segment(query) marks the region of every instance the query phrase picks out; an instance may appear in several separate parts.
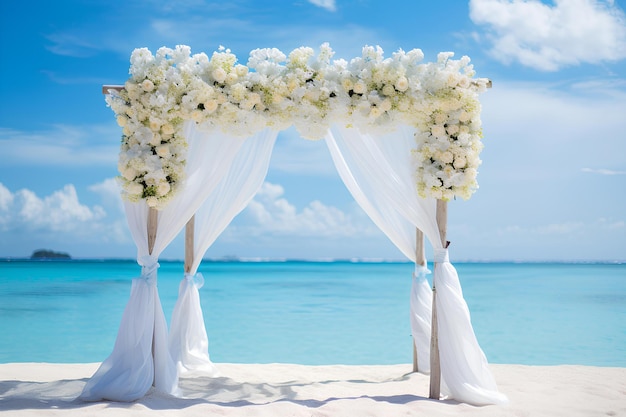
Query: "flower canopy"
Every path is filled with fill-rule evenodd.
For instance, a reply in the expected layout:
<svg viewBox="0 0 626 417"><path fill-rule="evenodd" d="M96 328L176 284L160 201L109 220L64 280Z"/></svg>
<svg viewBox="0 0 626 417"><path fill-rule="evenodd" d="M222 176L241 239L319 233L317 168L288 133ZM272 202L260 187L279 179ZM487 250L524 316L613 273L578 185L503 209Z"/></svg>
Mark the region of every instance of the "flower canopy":
<svg viewBox="0 0 626 417"><path fill-rule="evenodd" d="M316 140L324 137L333 124L357 129L362 133L388 133L403 125L415 128L415 147L412 152L415 174L415 184L421 197L449 200L457 196L467 200L478 187L476 179L482 147L479 93L485 90L489 81L483 78L473 78L475 73L468 57L453 61L453 53L440 53L435 63L422 63L424 56L421 50L399 51L386 58L381 47L364 46L361 56L348 61L342 59L330 61L334 53L328 44L322 44L317 55L311 47L299 47L287 55L275 48L257 49L251 52L246 66L241 64L231 51L222 47L210 57L204 53L192 54L189 47L161 48L154 55L147 48L135 49L131 57L130 76L120 93L107 95L107 102L114 111L123 134L118 166L124 196L131 201L145 200L149 207L162 209L184 183L187 143L183 133L184 121L193 120L202 131L220 130L232 136L249 137L266 128L281 130L294 126L302 137Z"/></svg>

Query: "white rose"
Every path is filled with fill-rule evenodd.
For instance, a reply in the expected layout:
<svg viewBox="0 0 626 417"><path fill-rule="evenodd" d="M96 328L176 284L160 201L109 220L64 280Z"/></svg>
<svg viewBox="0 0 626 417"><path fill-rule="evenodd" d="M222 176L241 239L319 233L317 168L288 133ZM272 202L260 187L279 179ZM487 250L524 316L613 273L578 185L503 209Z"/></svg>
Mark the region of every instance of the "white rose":
<svg viewBox="0 0 626 417"><path fill-rule="evenodd" d="M203 118L203 116L202 111L195 109L197 110L192 111L190 115L190 117L194 122L198 123L202 122Z"/></svg>
<svg viewBox="0 0 626 417"><path fill-rule="evenodd" d="M342 79L341 83L344 90L344 91L348 92L351 90L353 90L354 85L351 79L347 78L343 78L345 79Z"/></svg>
<svg viewBox="0 0 626 417"><path fill-rule="evenodd" d="M373 118L377 118L382 114L380 109L378 107L372 106L370 110L369 116Z"/></svg>
<svg viewBox="0 0 626 417"><path fill-rule="evenodd" d="M256 104L261 102L261 98L259 94L257 93L251 93L248 98L252 103Z"/></svg>
<svg viewBox="0 0 626 417"><path fill-rule="evenodd" d="M226 77L224 81L227 85L232 85L236 83L238 79L237 73L231 72Z"/></svg>
<svg viewBox="0 0 626 417"><path fill-rule="evenodd" d="M212 73L212 75L213 79L219 83L223 83L226 78L227 75L224 69L222 68L216 68Z"/></svg>
<svg viewBox="0 0 626 417"><path fill-rule="evenodd" d="M387 96L390 96L395 94L395 88L390 84L385 84L382 90L382 93Z"/></svg>
<svg viewBox="0 0 626 417"><path fill-rule="evenodd" d="M137 171L130 167L123 170L122 175L126 180L131 181L135 179L137 175Z"/></svg>
<svg viewBox="0 0 626 417"><path fill-rule="evenodd" d="M471 140L471 135L467 134L469 133L462 132L462 128L461 126L460 133L457 137L458 142L461 146L465 146L469 144Z"/></svg>
<svg viewBox="0 0 626 417"><path fill-rule="evenodd" d="M454 124L450 124L452 125L447 126L447 130L448 134L452 136L459 132L459 129L458 125Z"/></svg>
<svg viewBox="0 0 626 417"><path fill-rule="evenodd" d="M433 125L431 128L431 132L433 136L438 137L442 137L446 136L446 134L444 126L440 125Z"/></svg>
<svg viewBox="0 0 626 417"><path fill-rule="evenodd" d="M125 189L128 194L135 195L142 195L143 193L144 188L141 184L134 182L128 182L130 183L126 184Z"/></svg>
<svg viewBox="0 0 626 417"><path fill-rule="evenodd" d="M460 169L465 167L467 162L466 158L461 156L462 157L459 157L455 158L453 165L455 169Z"/></svg>
<svg viewBox="0 0 626 417"><path fill-rule="evenodd" d="M239 107L244 110L251 111L254 106L255 103L250 100L251 99L248 99L244 100L239 103Z"/></svg>
<svg viewBox="0 0 626 417"><path fill-rule="evenodd" d="M447 86L450 87L456 87L459 81L459 75L455 74L449 74L447 80Z"/></svg>
<svg viewBox="0 0 626 417"><path fill-rule="evenodd" d="M155 87L153 82L151 80L147 79L143 81L141 85L142 89L146 92L151 92L154 88Z"/></svg>
<svg viewBox="0 0 626 417"><path fill-rule="evenodd" d="M170 150L168 145L167 144L163 144L156 147L156 152L159 157L164 158L168 157L170 154Z"/></svg>
<svg viewBox="0 0 626 417"><path fill-rule="evenodd" d="M408 79L404 76L400 76L402 77L399 77L395 84L395 88L399 91L403 92L407 90L409 86L409 84Z"/></svg>
<svg viewBox="0 0 626 417"><path fill-rule="evenodd" d="M235 67L235 71L238 77L244 77L248 72L248 67L244 65L238 65Z"/></svg>
<svg viewBox="0 0 626 417"><path fill-rule="evenodd" d="M217 108L218 106L218 102L215 100L211 100L209 101L204 103L204 110L210 113L214 112Z"/></svg>
<svg viewBox="0 0 626 417"><path fill-rule="evenodd" d="M364 94L366 90L366 84L361 81L357 81L359 82L355 83L353 89L354 93L359 94Z"/></svg>
<svg viewBox="0 0 626 417"><path fill-rule="evenodd" d="M150 129L155 132L159 130L161 126L161 122L160 120L151 118L149 122Z"/></svg>
<svg viewBox="0 0 626 417"><path fill-rule="evenodd" d="M171 188L169 183L165 181L160 183L157 188L157 195L160 196L164 196L169 192Z"/></svg>
<svg viewBox="0 0 626 417"><path fill-rule="evenodd" d="M173 125L169 123L165 123L161 128L161 132L165 135L170 135L174 133L175 131L174 127Z"/></svg>
<svg viewBox="0 0 626 417"><path fill-rule="evenodd" d="M468 122L471 118L471 114L465 111L461 111L458 117L459 121L463 123L464 123Z"/></svg>
<svg viewBox="0 0 626 417"><path fill-rule="evenodd" d="M454 158L453 154L451 152L447 151L443 152L442 152L440 156L440 160L442 163L449 164L453 162Z"/></svg>

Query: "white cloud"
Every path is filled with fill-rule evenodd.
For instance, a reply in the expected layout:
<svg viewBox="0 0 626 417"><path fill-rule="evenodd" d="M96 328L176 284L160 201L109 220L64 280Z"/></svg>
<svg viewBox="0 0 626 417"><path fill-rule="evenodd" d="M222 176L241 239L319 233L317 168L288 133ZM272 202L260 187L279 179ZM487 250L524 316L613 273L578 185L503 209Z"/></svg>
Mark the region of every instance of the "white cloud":
<svg viewBox="0 0 626 417"><path fill-rule="evenodd" d="M332 12L336 11L336 7L335 0L308 0L310 3L316 6L321 7Z"/></svg>
<svg viewBox="0 0 626 417"><path fill-rule="evenodd" d="M526 66L545 71L555 71L563 67L587 63L600 63L604 61L616 61L626 58L626 18L624 13L613 1L591 0L555 0L553 6L536 0L521 1L499 0L470 0L470 17L475 24L487 27L486 39L492 43L491 53L497 59L506 63L517 61Z"/></svg>
<svg viewBox="0 0 626 417"><path fill-rule="evenodd" d="M538 239L549 235L558 236L562 239L577 239L581 236L586 236L599 231L612 231L622 229L626 226L625 220L614 220L603 218L594 220L586 221L576 221L535 225L528 226L512 225L501 228L497 231L500 236L508 236L512 239L514 238L510 236L532 236Z"/></svg>
<svg viewBox="0 0 626 417"><path fill-rule="evenodd" d="M242 234L247 236L267 234L284 236L330 237L334 238L341 237L368 236L379 233L375 226L358 212L352 213L347 213L338 208L326 205L320 201L315 200L307 204L303 209L299 210L284 197L284 188L280 185L265 182L260 190L243 213L245 220L234 227L236 234Z"/></svg>
<svg viewBox="0 0 626 417"><path fill-rule="evenodd" d="M35 240L38 233L46 233L63 234L80 239L114 241L128 241L121 210L117 218L111 218L102 206L96 205L88 206L80 202L76 189L73 184L68 184L59 190L54 191L49 195L41 197L31 190L23 189L12 192L0 182L0 230L7 232L32 235ZM93 185L89 189L120 201L119 194L113 196L110 179L99 184Z"/></svg>
<svg viewBox="0 0 626 417"><path fill-rule="evenodd" d="M0 145L4 151L0 155L0 163L6 166L18 165L73 166L116 166L119 149L119 138L121 134L119 127L114 123L104 125L79 126L63 125L55 125L45 131L25 131L7 128L0 128Z"/></svg>
<svg viewBox="0 0 626 417"><path fill-rule="evenodd" d="M115 207L120 213L124 213L124 208L121 196L121 189L118 182L115 178L108 178L100 183L94 184L88 187L88 190L93 192L99 195L102 201L102 203L108 207Z"/></svg>
<svg viewBox="0 0 626 417"><path fill-rule="evenodd" d="M95 43L91 43L87 38L70 33L54 33L47 36L50 43L46 48L52 53L57 55L82 58L88 57L93 55L96 49L100 49Z"/></svg>
<svg viewBox="0 0 626 417"><path fill-rule="evenodd" d="M14 198L12 194L9 189L7 189L1 182L0 185L0 213L8 210L12 203Z"/></svg>
<svg viewBox="0 0 626 417"><path fill-rule="evenodd" d="M622 171L606 169L598 169L584 168L583 167L582 172L598 174L603 175L626 175L626 171Z"/></svg>
<svg viewBox="0 0 626 417"><path fill-rule="evenodd" d="M57 232L73 232L82 230L85 225L102 219L107 215L101 206L88 207L80 203L74 186L69 184L47 196L40 198L32 190L22 189L12 193L0 183L0 225L6 230L12 229L17 230L43 230Z"/></svg>

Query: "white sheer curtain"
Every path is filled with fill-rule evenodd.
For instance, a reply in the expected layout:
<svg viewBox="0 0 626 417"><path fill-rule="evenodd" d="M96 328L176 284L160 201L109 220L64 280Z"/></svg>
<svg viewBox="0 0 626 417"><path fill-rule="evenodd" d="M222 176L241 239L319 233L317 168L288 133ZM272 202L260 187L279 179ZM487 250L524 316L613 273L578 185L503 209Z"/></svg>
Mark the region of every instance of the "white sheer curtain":
<svg viewBox="0 0 626 417"><path fill-rule="evenodd" d="M210 359L208 348L208 340L198 291L204 281L201 275L196 273L205 253L236 215L244 209L262 185L267 173L271 155L278 132L267 129L246 140L239 150L228 172L217 186L209 195L196 214L194 225L194 235L193 262L191 269L180 283L178 300L174 308L169 338L169 344L173 359L177 363L179 372L200 372L214 376L218 373Z"/></svg>
<svg viewBox="0 0 626 417"><path fill-rule="evenodd" d="M416 262L416 226L405 218L391 199L387 198L378 190L387 187L390 181L399 186L407 185L402 176L412 178L408 162L410 153L404 153L411 147L410 134L393 136L397 146L388 147L389 151L394 152L394 156L388 160L383 158L376 149L372 148L371 152L362 154L356 149L361 141L360 135L356 129L343 129L334 126L326 140L327 144L336 167L343 181L355 199L373 221L410 261ZM426 278L427 268L416 263L410 295L410 316L412 332L418 359L418 371L427 374L430 369L430 343L432 304L432 290ZM407 193L402 204L409 205L414 203L414 190L400 190ZM396 163L395 170L389 163ZM374 144L363 144L371 148Z"/></svg>
<svg viewBox="0 0 626 417"><path fill-rule="evenodd" d="M456 400L476 404L490 404L506 402L506 397L499 393L486 359L475 337L471 323L469 311L463 296L456 271L448 259L448 253L441 243L436 221L436 201L432 199L422 199L417 195L411 151L415 146L413 128L405 127L385 135L375 136L360 133L357 129L333 126L327 136L326 141L336 166L344 182L356 200L377 225L381 228L409 259L415 260L415 246L407 244L409 236L414 236L416 226L423 232L435 250L435 275L437 282L437 300L439 344L443 385L443 393ZM430 326L429 310L423 303L430 299L424 285L423 271L417 270L412 297L412 320L420 322L420 326L413 326L414 337L418 351L418 359L424 355L424 342L430 340L430 333L425 333L426 328Z"/></svg>
<svg viewBox="0 0 626 417"><path fill-rule="evenodd" d="M125 202L126 215L130 230L137 247L137 261L142 267L141 276L133 280L130 298L124 311L113 351L87 383L79 398L88 401L95 401L103 399L118 401L133 401L145 395L153 384L157 390L174 395L178 394L178 373L168 347L167 326L157 290L158 257L180 231L206 198L218 186L246 138L233 138L216 131L206 132L198 130L194 122L187 122L183 128L189 145L186 169L186 182L183 188L166 207L158 213L157 233L152 254L148 249L147 227L148 209L144 202L136 203Z"/></svg>

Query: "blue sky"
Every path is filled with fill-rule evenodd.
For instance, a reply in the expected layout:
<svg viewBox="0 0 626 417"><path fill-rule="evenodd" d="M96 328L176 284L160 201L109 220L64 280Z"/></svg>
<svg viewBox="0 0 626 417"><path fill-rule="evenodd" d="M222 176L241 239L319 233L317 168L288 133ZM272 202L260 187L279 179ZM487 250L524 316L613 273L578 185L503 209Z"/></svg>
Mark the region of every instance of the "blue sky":
<svg viewBox="0 0 626 417"><path fill-rule="evenodd" d="M478 76L492 79L494 87L482 96L485 147L478 179L481 189L468 201L450 202L449 233L452 260L626 260L626 18L624 1L563 0L559 1L448 0L430 1L319 0L231 1L189 0L164 2L155 0L63 0L0 3L0 40L3 52L0 76L0 257L26 257L39 247L65 251L77 258L134 257L136 252L122 212L115 180L120 130L101 93L101 84L122 84L128 76L129 58L133 48L190 45L193 51L210 53L222 45L231 49L245 65L250 50L273 46L287 53L300 46L316 47L328 41L340 59L359 56L363 45L380 45L388 56L398 49L422 48L426 61L434 61L438 52L450 51L471 57ZM338 258L372 258L403 259L400 253L356 205L338 177L324 143L303 140L290 129L279 136L267 180L256 199L255 209L244 210L207 253L207 257ZM183 258L183 245L180 237L163 253L164 258ZM258 222L257 209L269 213L271 221Z"/></svg>

